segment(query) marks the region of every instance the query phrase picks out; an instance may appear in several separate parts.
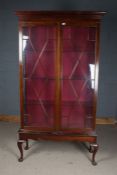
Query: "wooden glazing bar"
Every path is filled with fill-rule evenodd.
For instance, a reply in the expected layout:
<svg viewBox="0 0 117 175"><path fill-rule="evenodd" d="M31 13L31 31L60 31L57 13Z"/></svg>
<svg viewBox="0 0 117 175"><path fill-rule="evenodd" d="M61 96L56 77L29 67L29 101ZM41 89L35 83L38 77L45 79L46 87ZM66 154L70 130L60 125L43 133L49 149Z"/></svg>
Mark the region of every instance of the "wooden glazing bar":
<svg viewBox="0 0 117 175"><path fill-rule="evenodd" d="M61 99L61 84L60 80L61 72L61 35L60 26L58 22L57 31L57 43L56 58L55 65L55 69L56 73L55 71L56 76L54 77L56 77L55 84L55 123L56 127L55 125L56 130L59 130L60 128L60 116L61 114L60 109L61 101L60 103Z"/></svg>

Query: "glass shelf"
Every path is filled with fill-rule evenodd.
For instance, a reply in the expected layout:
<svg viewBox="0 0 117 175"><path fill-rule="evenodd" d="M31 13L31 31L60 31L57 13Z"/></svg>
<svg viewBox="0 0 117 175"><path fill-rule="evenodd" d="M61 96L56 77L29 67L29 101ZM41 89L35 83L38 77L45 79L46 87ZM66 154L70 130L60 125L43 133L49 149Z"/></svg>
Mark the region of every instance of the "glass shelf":
<svg viewBox="0 0 117 175"><path fill-rule="evenodd" d="M41 98L41 101L37 100L25 100L24 106L25 105L38 105L42 104L47 105L51 105L55 104L55 102L50 100L42 100Z"/></svg>
<svg viewBox="0 0 117 175"><path fill-rule="evenodd" d="M79 101L73 100L75 101L71 100L67 101L69 100L65 101L61 100L61 105L70 106L76 105L80 105L93 106L93 101ZM34 104L39 105L42 103L46 105L51 105L55 104L55 101L49 100L45 100L47 99L43 100L41 98L41 102L38 100L25 100L24 106L25 105L36 105Z"/></svg>
<svg viewBox="0 0 117 175"><path fill-rule="evenodd" d="M56 78L57 77L41 77L37 76L29 77L25 75L24 76L25 81L26 80L35 79L48 80L56 80ZM67 77L61 77L63 78L59 77L61 78L57 78L58 81L58 79L61 80L84 80L93 81L96 79L92 79L89 77L90 78L86 78L74 77L70 78L66 76Z"/></svg>
<svg viewBox="0 0 117 175"><path fill-rule="evenodd" d="M28 80L33 79L48 80L55 80L57 78L53 77L41 77L37 76L29 77L25 75L24 74L24 79Z"/></svg>
<svg viewBox="0 0 117 175"><path fill-rule="evenodd" d="M71 49L72 50L68 49L69 50L65 49L61 51L63 52L61 53L82 53L90 55L94 55L95 53L95 51L91 52L93 51L84 50L82 51L83 50ZM26 54L27 52L34 53L35 54L33 50L29 49L25 49L24 53ZM53 52L54 54L55 50L54 49L52 50L48 49L50 50L45 50L44 53L51 52ZM36 51L36 50L35 49L35 51ZM39 52L39 51L38 50L38 52Z"/></svg>

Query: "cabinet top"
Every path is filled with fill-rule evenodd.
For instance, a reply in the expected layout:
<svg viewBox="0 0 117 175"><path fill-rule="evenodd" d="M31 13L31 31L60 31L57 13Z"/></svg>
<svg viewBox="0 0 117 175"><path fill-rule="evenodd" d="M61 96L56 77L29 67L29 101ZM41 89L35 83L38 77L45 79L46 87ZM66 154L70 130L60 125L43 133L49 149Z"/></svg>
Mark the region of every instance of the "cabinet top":
<svg viewBox="0 0 117 175"><path fill-rule="evenodd" d="M60 17L74 18L89 19L101 19L104 14L105 16L106 12L102 11L16 11L16 15L18 16L20 20L38 19L39 18L51 18L49 17L56 18L62 18Z"/></svg>

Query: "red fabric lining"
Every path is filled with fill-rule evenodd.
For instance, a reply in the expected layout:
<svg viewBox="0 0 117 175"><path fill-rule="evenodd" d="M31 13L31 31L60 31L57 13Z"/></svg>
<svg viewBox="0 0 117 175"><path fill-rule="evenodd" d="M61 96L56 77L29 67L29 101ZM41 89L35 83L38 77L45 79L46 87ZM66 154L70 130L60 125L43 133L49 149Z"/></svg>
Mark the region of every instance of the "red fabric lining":
<svg viewBox="0 0 117 175"><path fill-rule="evenodd" d="M91 80L91 70L90 65L95 65L95 39L96 31L95 27L65 27L65 25L62 29L62 52L61 59L62 63L61 70L61 95L62 93L61 100L62 105L61 108L61 128L79 128L92 127L93 104L94 96L94 90L92 87L92 82L95 80ZM55 90L55 71L56 45L56 27L38 26L40 27L24 28L23 35L28 37L26 45L24 49L24 55L25 63L24 70L25 82L25 102L26 100L25 109L25 113L27 117L26 125L44 127L54 127L54 118ZM31 103L35 102L35 104ZM94 69L95 72L95 66Z"/></svg>

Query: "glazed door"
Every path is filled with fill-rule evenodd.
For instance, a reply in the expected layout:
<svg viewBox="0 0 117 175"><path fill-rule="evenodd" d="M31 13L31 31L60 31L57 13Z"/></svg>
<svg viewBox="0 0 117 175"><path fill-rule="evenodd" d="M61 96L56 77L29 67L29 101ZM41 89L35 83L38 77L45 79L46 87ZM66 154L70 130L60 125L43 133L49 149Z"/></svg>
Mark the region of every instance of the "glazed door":
<svg viewBox="0 0 117 175"><path fill-rule="evenodd" d="M88 27L87 26L67 25L63 22L61 26L59 23L54 25L53 24L31 25L22 28L22 45L23 67L23 79L24 113L24 120L23 122L25 127L37 128L43 131L48 130L81 130L88 129L94 127L95 113L95 92L96 50L96 44L97 31L96 27L92 26Z"/></svg>
<svg viewBox="0 0 117 175"><path fill-rule="evenodd" d="M62 41L61 60L62 64L61 73L61 125L62 129L70 129L70 130L74 129L85 130L83 129L93 128L93 126L95 118L95 84L95 71L96 49L96 27L78 26L75 25L71 27L72 26L66 25L64 24L61 28Z"/></svg>
<svg viewBox="0 0 117 175"><path fill-rule="evenodd" d="M34 25L30 25L26 27L23 27L22 32L22 39L23 69L23 73L24 95L24 126L37 128L41 130L52 129L55 127L54 109L55 103L55 71L56 49L56 26L52 25L53 24L43 25L44 24Z"/></svg>

